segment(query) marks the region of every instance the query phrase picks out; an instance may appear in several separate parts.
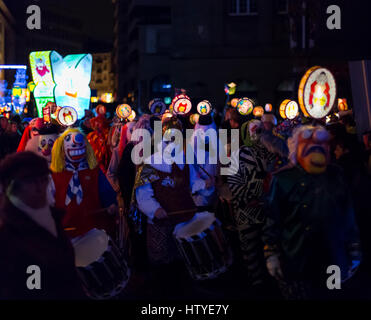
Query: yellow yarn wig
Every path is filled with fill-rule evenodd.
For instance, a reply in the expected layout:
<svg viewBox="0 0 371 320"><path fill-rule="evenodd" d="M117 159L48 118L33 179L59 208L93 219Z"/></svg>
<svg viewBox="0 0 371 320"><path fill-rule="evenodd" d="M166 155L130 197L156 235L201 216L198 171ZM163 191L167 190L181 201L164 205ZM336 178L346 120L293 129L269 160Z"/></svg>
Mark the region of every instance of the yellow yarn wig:
<svg viewBox="0 0 371 320"><path fill-rule="evenodd" d="M80 129L75 128L71 128L64 131L56 140L53 146L52 151L52 159L51 163L50 168L53 172L62 172L65 168L65 156L64 143L64 139L68 134L76 132L81 133ZM92 148L90 144L84 134L84 138L86 146L86 158L88 165L90 169L94 169L97 165L96 157Z"/></svg>

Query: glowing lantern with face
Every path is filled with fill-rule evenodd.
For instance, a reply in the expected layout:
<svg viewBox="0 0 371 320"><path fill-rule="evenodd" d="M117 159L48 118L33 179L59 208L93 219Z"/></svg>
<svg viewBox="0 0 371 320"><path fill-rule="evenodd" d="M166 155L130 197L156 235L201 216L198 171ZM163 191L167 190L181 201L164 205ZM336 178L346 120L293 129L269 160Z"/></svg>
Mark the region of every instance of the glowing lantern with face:
<svg viewBox="0 0 371 320"><path fill-rule="evenodd" d="M281 103L279 111L280 112L280 116L284 119L288 118L289 119L293 119L297 117L299 110L298 104L294 101L287 99Z"/></svg>
<svg viewBox="0 0 371 320"><path fill-rule="evenodd" d="M197 110L200 115L206 115L210 113L212 108L210 101L204 100L197 105Z"/></svg>
<svg viewBox="0 0 371 320"><path fill-rule="evenodd" d="M132 108L127 104L120 104L116 109L116 113L119 118L124 119L128 118L132 112Z"/></svg>
<svg viewBox="0 0 371 320"><path fill-rule="evenodd" d="M302 166L305 171L311 174L319 174L323 173L326 169L330 159L329 152L329 134L324 128L320 127L315 127L307 126L307 128L303 128L303 130L299 133L297 145L297 159L298 163Z"/></svg>
<svg viewBox="0 0 371 320"><path fill-rule="evenodd" d="M253 110L253 104L251 100L247 98L244 98L240 99L237 105L237 109L240 114L246 116L244 115L249 115Z"/></svg>
<svg viewBox="0 0 371 320"><path fill-rule="evenodd" d="M264 109L260 106L258 106L254 108L253 111L253 115L256 117L262 117L264 113Z"/></svg>
<svg viewBox="0 0 371 320"><path fill-rule="evenodd" d="M236 108L237 105L239 100L238 98L233 98L231 101L231 107Z"/></svg>
<svg viewBox="0 0 371 320"><path fill-rule="evenodd" d="M67 162L68 161L72 163L76 163L80 162L84 160L86 156L86 145L84 137L82 133L78 132L71 132L64 137L64 149Z"/></svg>
<svg viewBox="0 0 371 320"><path fill-rule="evenodd" d="M76 122L78 117L77 112L74 108L70 107L64 107L60 109L58 113L57 120L61 125L66 126L71 126Z"/></svg>
<svg viewBox="0 0 371 320"><path fill-rule="evenodd" d="M127 118L127 120L130 122L134 121L136 117L136 114L134 110L133 109L131 113Z"/></svg>
<svg viewBox="0 0 371 320"><path fill-rule="evenodd" d="M272 104L267 103L265 106L265 111L268 112L272 112L273 109Z"/></svg>
<svg viewBox="0 0 371 320"><path fill-rule="evenodd" d="M329 114L334 104L336 97L336 85L334 77L330 71L322 67L315 66L307 71L301 80L298 94L300 107L305 116L319 119L324 117Z"/></svg>
<svg viewBox="0 0 371 320"><path fill-rule="evenodd" d="M166 109L166 105L161 99L157 98L150 101L148 106L151 113L156 115L160 115L164 113Z"/></svg>
<svg viewBox="0 0 371 320"><path fill-rule="evenodd" d="M182 94L175 97L172 102L173 107L173 111L177 114L183 115L188 113L191 111L192 105L192 104L189 97L183 94Z"/></svg>

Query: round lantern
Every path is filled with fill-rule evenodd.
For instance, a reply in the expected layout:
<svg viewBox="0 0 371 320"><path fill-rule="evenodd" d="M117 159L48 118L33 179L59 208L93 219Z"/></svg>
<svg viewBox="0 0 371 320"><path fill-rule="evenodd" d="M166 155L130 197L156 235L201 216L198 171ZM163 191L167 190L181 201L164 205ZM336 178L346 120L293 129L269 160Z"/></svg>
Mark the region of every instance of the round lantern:
<svg viewBox="0 0 371 320"><path fill-rule="evenodd" d="M238 112L242 115L249 115L253 110L253 105L252 101L248 98L243 98L239 100L237 104L237 108Z"/></svg>
<svg viewBox="0 0 371 320"><path fill-rule="evenodd" d="M300 107L303 113L307 117L311 117L317 119L323 118L330 113L336 99L336 85L335 78L329 70L318 66L316 66L309 69L305 74L301 80L298 93Z"/></svg>
<svg viewBox="0 0 371 320"><path fill-rule="evenodd" d="M233 98L231 101L231 107L236 108L237 105L239 100L238 98Z"/></svg>
<svg viewBox="0 0 371 320"><path fill-rule="evenodd" d="M148 106L151 113L156 115L160 115L164 113L166 109L166 105L162 100L162 99L157 98L150 101Z"/></svg>
<svg viewBox="0 0 371 320"><path fill-rule="evenodd" d="M173 114L170 110L166 110L162 116L162 120L163 122L165 118L170 118L174 115Z"/></svg>
<svg viewBox="0 0 371 320"><path fill-rule="evenodd" d="M63 107L58 111L57 120L61 125L66 126L71 126L76 122L78 118L78 114L76 110L72 107L70 107L66 106L68 107Z"/></svg>
<svg viewBox="0 0 371 320"><path fill-rule="evenodd" d="M106 112L106 107L103 105L98 105L95 110L96 110L97 115L105 116Z"/></svg>
<svg viewBox="0 0 371 320"><path fill-rule="evenodd" d="M136 116L136 113L133 109L131 113L127 118L127 120L130 122L135 120Z"/></svg>
<svg viewBox="0 0 371 320"><path fill-rule="evenodd" d="M198 123L200 115L201 114L196 113L194 114L192 114L189 119L189 120L192 125L196 125L194 124Z"/></svg>
<svg viewBox="0 0 371 320"><path fill-rule="evenodd" d="M338 99L338 110L341 111L347 111L348 109L347 99L341 98L343 99Z"/></svg>
<svg viewBox="0 0 371 320"><path fill-rule="evenodd" d="M298 115L299 109L298 103L294 101L289 99L285 99L281 104L279 110L280 116L284 119L288 118L289 119L293 119Z"/></svg>
<svg viewBox="0 0 371 320"><path fill-rule="evenodd" d="M264 113L264 110L262 106L258 106L254 108L253 111L253 115L256 117L262 117Z"/></svg>
<svg viewBox="0 0 371 320"><path fill-rule="evenodd" d="M132 111L132 108L127 104L120 104L116 109L116 113L119 118L124 119L128 118L130 115Z"/></svg>
<svg viewBox="0 0 371 320"><path fill-rule="evenodd" d="M192 105L192 104L189 97L183 94L179 95L178 95L173 99L172 103L173 107L173 111L177 114L183 115L188 113L191 111Z"/></svg>
<svg viewBox="0 0 371 320"><path fill-rule="evenodd" d="M272 104L267 103L265 106L265 111L268 112L272 112L273 109Z"/></svg>
<svg viewBox="0 0 371 320"><path fill-rule="evenodd" d="M210 113L212 107L210 102L206 100L204 100L197 104L197 110L200 115L206 115Z"/></svg>

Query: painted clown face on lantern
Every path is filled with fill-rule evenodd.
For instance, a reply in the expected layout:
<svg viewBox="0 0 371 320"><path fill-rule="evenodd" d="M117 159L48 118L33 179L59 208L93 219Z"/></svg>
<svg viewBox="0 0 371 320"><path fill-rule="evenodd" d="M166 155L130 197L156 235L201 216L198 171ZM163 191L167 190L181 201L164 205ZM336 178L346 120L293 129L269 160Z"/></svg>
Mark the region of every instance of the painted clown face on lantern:
<svg viewBox="0 0 371 320"><path fill-rule="evenodd" d="M246 98L242 98L244 99L240 99L237 105L237 109L240 114L242 115L246 115L250 114L253 110L253 105L250 99Z"/></svg>
<svg viewBox="0 0 371 320"><path fill-rule="evenodd" d="M324 173L326 169L329 162L329 134L324 128L320 127L316 127L314 128L309 128L300 133L298 138L297 155L297 159L298 163L302 166L305 171L311 174L319 174Z"/></svg>
<svg viewBox="0 0 371 320"><path fill-rule="evenodd" d="M178 95L180 96L176 96L173 100L173 109L176 114L186 114L190 112L192 107L192 104L189 98L185 95Z"/></svg>
<svg viewBox="0 0 371 320"><path fill-rule="evenodd" d="M86 154L86 145L84 137L82 133L78 132L72 132L68 134L67 134L64 139L64 148L65 152L66 160L73 163L77 163L82 161L85 160Z"/></svg>
<svg viewBox="0 0 371 320"><path fill-rule="evenodd" d="M205 100L203 100L197 105L197 109L198 113L202 115L206 115L210 113L211 109L211 105L209 101Z"/></svg>

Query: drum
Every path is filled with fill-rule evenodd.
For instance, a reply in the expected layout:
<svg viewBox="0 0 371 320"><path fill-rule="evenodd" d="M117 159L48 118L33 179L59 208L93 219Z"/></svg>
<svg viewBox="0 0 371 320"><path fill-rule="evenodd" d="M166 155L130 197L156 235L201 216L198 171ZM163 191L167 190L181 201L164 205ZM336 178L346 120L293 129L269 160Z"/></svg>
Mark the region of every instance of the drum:
<svg viewBox="0 0 371 320"><path fill-rule="evenodd" d="M130 271L122 254L104 230L93 229L82 236L72 239L72 243L75 250L75 263L79 275L82 281L84 289L89 297L93 299L108 299L117 296L125 287L129 279Z"/></svg>
<svg viewBox="0 0 371 320"><path fill-rule="evenodd" d="M214 214L206 211L197 213L190 221L176 225L173 233L178 247L189 271L192 277L196 280L212 279L225 272L232 263L232 252L228 244L221 228L221 224L219 220L215 218Z"/></svg>

